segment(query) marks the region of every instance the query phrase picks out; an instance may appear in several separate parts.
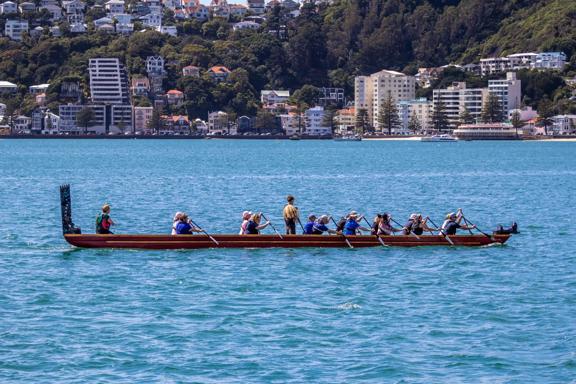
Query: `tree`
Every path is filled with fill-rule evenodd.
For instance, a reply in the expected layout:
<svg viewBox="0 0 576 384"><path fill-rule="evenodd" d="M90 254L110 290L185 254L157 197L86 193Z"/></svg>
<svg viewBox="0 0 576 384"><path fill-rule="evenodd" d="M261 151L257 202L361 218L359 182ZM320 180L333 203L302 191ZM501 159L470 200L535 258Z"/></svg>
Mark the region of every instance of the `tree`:
<svg viewBox="0 0 576 384"><path fill-rule="evenodd" d="M548 99L543 99L538 106L538 113L539 117L538 119L539 123L543 126L545 131L545 135L548 135L548 127L553 124L553 120L551 118L555 115L555 111L552 102Z"/></svg>
<svg viewBox="0 0 576 384"><path fill-rule="evenodd" d="M147 124L148 129L153 131L158 134L160 131L162 124L162 122L160 112L158 109L154 109L151 117Z"/></svg>
<svg viewBox="0 0 576 384"><path fill-rule="evenodd" d="M369 118L368 111L363 108L359 108L356 113L355 124L355 128L357 132L361 135L365 133L368 129L369 125Z"/></svg>
<svg viewBox="0 0 576 384"><path fill-rule="evenodd" d="M276 131L277 127L277 123L276 118L273 114L265 110L262 109L258 111L256 118L254 126L258 133L267 132L271 132Z"/></svg>
<svg viewBox="0 0 576 384"><path fill-rule="evenodd" d="M521 116L519 112L517 110L513 112L511 118L511 123L513 127L514 127L516 132L516 136L518 136L518 129L523 127L524 126L524 122L521 120Z"/></svg>
<svg viewBox="0 0 576 384"><path fill-rule="evenodd" d="M336 110L332 108L329 108L324 110L324 114L323 118L322 125L326 127L330 127L331 132L333 133L334 131L335 124Z"/></svg>
<svg viewBox="0 0 576 384"><path fill-rule="evenodd" d="M88 134L88 128L91 124L95 116L94 111L89 107L86 106L80 110L77 114L76 116L76 120L78 125L84 128L84 134Z"/></svg>
<svg viewBox="0 0 576 384"><path fill-rule="evenodd" d="M465 104L464 107L461 112L459 116L459 120L460 124L471 124L475 123L475 119L474 118L471 114Z"/></svg>
<svg viewBox="0 0 576 384"><path fill-rule="evenodd" d="M481 117L484 123L499 123L504 120L502 104L498 96L494 94L490 93L483 106Z"/></svg>
<svg viewBox="0 0 576 384"><path fill-rule="evenodd" d="M399 118L398 109L394 100L390 93L381 105L379 111L378 119L378 123L379 129L383 132L385 128L390 136L392 134L392 130L400 127L401 123Z"/></svg>
<svg viewBox="0 0 576 384"><path fill-rule="evenodd" d="M314 86L308 84L295 91L291 97L291 101L296 104L304 104L309 107L316 105L321 95L320 89Z"/></svg>
<svg viewBox="0 0 576 384"><path fill-rule="evenodd" d="M408 129L413 133L415 134L420 131L422 130L422 125L418 117L415 113L413 113L410 118L408 125Z"/></svg>
<svg viewBox="0 0 576 384"><path fill-rule="evenodd" d="M434 108L432 116L432 124L435 131L439 132L443 131L448 130L449 124L445 109L444 103L439 99L438 102L434 104Z"/></svg>

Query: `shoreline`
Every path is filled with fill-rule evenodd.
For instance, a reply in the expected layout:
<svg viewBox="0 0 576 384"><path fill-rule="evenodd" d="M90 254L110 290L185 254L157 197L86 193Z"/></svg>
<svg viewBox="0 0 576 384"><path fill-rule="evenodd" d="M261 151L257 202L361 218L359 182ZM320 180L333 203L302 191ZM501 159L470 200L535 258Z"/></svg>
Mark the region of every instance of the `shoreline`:
<svg viewBox="0 0 576 384"><path fill-rule="evenodd" d="M72 140L104 140L108 139L115 140L288 140L292 141L307 140L333 140L333 136L303 136L295 140L289 136L281 135L255 136L232 136L193 136L183 135L177 136L133 135L53 135L32 134L28 135L6 135L0 136L0 140L5 139L47 139L51 140L55 139ZM509 141L541 142L576 142L576 136L554 137L530 136ZM423 136L371 136L362 138L362 141L419 141ZM487 140L465 140L468 141L502 141L486 139Z"/></svg>

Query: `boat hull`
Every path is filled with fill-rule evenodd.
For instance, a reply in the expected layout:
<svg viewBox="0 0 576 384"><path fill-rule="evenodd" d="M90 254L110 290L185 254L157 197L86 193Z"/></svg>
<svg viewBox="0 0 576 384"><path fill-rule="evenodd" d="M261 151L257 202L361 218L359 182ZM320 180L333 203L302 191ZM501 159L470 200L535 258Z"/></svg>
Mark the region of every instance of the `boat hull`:
<svg viewBox="0 0 576 384"><path fill-rule="evenodd" d="M205 235L125 235L117 234L107 235L85 234L64 234L66 241L73 246L84 248L118 248L141 249L194 249L217 248L348 248L347 239L354 248L377 247L383 246L376 236L363 235L359 236L323 235L285 235L281 238L277 235L212 235L218 244ZM379 236L386 246L412 247L417 246L449 246L453 245L444 237L439 235L423 235L418 238L414 236L398 235L400 236ZM483 246L491 244L504 244L511 235L494 235L490 237L478 233L478 235L461 235L449 236L455 246Z"/></svg>

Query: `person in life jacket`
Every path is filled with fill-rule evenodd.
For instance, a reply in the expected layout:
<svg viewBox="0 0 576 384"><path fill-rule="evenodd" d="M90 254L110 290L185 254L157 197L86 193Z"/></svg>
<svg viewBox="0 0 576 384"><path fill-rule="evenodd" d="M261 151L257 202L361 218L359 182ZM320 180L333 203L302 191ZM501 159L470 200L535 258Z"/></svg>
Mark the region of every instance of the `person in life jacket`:
<svg viewBox="0 0 576 384"><path fill-rule="evenodd" d="M183 213L179 211L174 215L172 228L171 235L175 235L177 234L176 227L180 221L181 217L182 217Z"/></svg>
<svg viewBox="0 0 576 384"><path fill-rule="evenodd" d="M96 234L112 234L110 227L115 224L110 217L110 213L111 207L107 204L102 205L102 212L97 216L96 221Z"/></svg>
<svg viewBox="0 0 576 384"><path fill-rule="evenodd" d="M414 228L418 226L417 221L418 214L414 213L410 215L409 219L406 223L403 228L403 233L404 235L408 235L412 233Z"/></svg>
<svg viewBox="0 0 576 384"><path fill-rule="evenodd" d="M292 234L296 234L296 223L299 219L299 212L298 208L294 206L295 197L291 195L287 195L287 203L283 210L283 217L285 222L286 230L286 234L288 235Z"/></svg>
<svg viewBox="0 0 576 384"><path fill-rule="evenodd" d="M442 225L440 232L440 234L447 235L456 235L457 229L468 230L474 229L477 227L474 225L470 226L464 225L459 224L463 218L462 209L458 209L457 213L449 213L446 217L446 219Z"/></svg>
<svg viewBox="0 0 576 384"><path fill-rule="evenodd" d="M244 234L251 235L255 235L259 234L260 230L261 230L267 227L270 223L268 220L265 224L260 224L261 220L261 213L257 213L253 214L248 223L246 227L246 233Z"/></svg>
<svg viewBox="0 0 576 384"><path fill-rule="evenodd" d="M246 234L246 227L252 215L252 212L250 211L244 211L242 214L242 221L240 229L239 234L242 235Z"/></svg>
<svg viewBox="0 0 576 384"><path fill-rule="evenodd" d="M329 233L330 234L337 234L336 230L329 229L327 226L330 220L330 217L326 215L322 215L316 221L313 225L312 230L312 234L315 235L321 235L325 232Z"/></svg>
<svg viewBox="0 0 576 384"><path fill-rule="evenodd" d="M313 233L313 229L316 222L316 216L312 214L308 216L308 222L305 224L304 225L303 234L308 235L312 235Z"/></svg>
<svg viewBox="0 0 576 384"><path fill-rule="evenodd" d="M180 218L176 226L176 235L187 235L192 234L195 232L202 232L202 230L193 225L189 219L187 214L185 213L181 213Z"/></svg>
<svg viewBox="0 0 576 384"><path fill-rule="evenodd" d="M359 216L354 210L348 214L347 219L342 232L345 235L356 235L358 231L363 231L370 232L372 228L367 228L360 225L358 222L362 220L363 216Z"/></svg>
<svg viewBox="0 0 576 384"><path fill-rule="evenodd" d="M378 216L380 216L378 223L377 229L377 233L373 233L373 234L382 235L391 235L395 233L396 232L401 232L404 230L402 229L398 229L393 227L391 223L391 219L392 219L391 215L388 213L384 213Z"/></svg>
<svg viewBox="0 0 576 384"><path fill-rule="evenodd" d="M429 219L428 215L424 220L421 214L417 214L415 220L412 225L412 232L417 235L421 235L425 232L430 232L431 234L433 230L429 227L426 225Z"/></svg>

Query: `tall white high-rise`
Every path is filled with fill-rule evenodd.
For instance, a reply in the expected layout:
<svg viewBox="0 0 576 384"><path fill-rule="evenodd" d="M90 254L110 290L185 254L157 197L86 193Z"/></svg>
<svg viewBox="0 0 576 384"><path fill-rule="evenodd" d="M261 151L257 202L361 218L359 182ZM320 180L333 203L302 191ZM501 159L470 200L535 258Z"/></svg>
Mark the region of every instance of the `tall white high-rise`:
<svg viewBox="0 0 576 384"><path fill-rule="evenodd" d="M378 127L378 117L380 109L382 105L388 97L392 98L394 103L415 99L415 88L416 82L415 77L406 75L399 72L388 70L383 70L368 76L359 76L355 78L355 103L356 113L362 109L367 110L370 121L373 127Z"/></svg>
<svg viewBox="0 0 576 384"><path fill-rule="evenodd" d="M488 87L490 94L496 95L499 99L502 105L502 111L505 117L507 116L509 111L520 107L521 97L521 80L517 79L515 72L508 72L506 75L506 79L490 80L488 82Z"/></svg>
<svg viewBox="0 0 576 384"><path fill-rule="evenodd" d="M90 89L92 102L96 104L108 104L112 105L123 104L129 104L129 95L128 78L127 73L124 67L117 58L95 58L89 60Z"/></svg>
<svg viewBox="0 0 576 384"><path fill-rule="evenodd" d="M457 82L445 89L437 89L433 90L433 110L437 110L442 103L444 111L447 118L450 129L455 129L460 122L460 117L461 113L467 110L473 119L478 120L480 119L484 102L488 94L488 89L484 88L467 88L466 82Z"/></svg>

